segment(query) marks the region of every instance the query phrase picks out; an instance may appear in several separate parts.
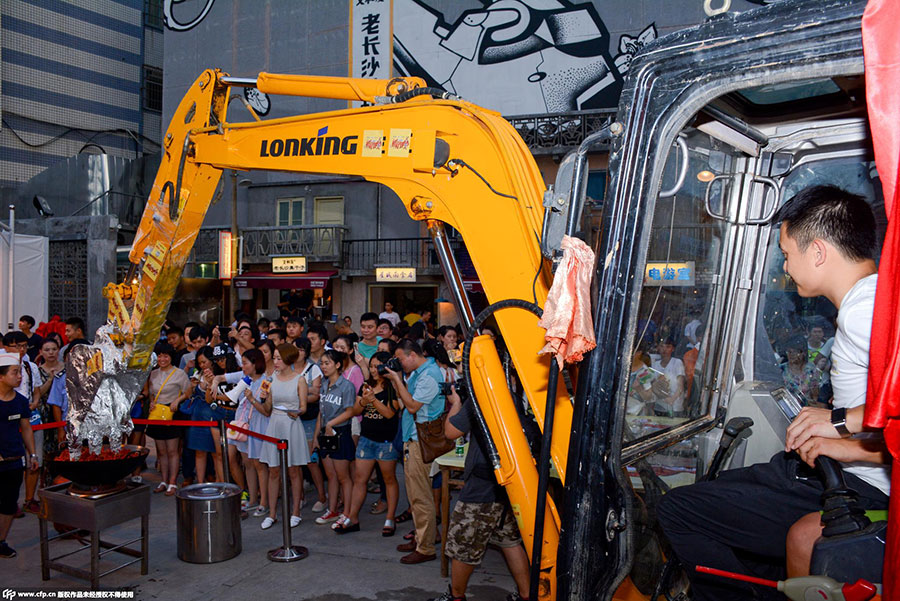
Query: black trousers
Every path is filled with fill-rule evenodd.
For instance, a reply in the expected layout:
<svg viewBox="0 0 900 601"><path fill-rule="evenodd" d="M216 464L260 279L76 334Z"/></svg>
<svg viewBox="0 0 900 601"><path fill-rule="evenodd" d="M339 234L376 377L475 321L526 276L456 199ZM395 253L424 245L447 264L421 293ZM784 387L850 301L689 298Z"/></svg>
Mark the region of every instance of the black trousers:
<svg viewBox="0 0 900 601"><path fill-rule="evenodd" d="M694 572L694 566L701 565L776 580L785 578L785 544L789 528L804 515L821 510L821 494L824 488L820 480L814 476L809 479L798 478L798 471L803 464L796 456L783 453L777 454L767 463L723 472L717 480L674 489L664 496L658 506L659 522L691 580L693 601L721 601L751 599L784 599L783 595L768 587L747 584ZM888 497L879 490L855 476L844 472L847 485L859 493L859 505L865 509L887 509Z"/></svg>
<svg viewBox="0 0 900 601"><path fill-rule="evenodd" d="M20 492L24 474L24 468L18 467L14 469L5 469L0 472L0 514L7 515L12 515L16 514L18 507L18 499ZM21 458L17 461L21 464Z"/></svg>

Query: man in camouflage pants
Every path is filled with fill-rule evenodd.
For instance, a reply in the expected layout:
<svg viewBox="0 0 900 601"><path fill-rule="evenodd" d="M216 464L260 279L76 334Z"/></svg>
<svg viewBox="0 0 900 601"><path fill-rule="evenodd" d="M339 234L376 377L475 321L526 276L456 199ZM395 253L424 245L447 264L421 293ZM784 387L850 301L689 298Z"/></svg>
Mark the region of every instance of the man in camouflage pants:
<svg viewBox="0 0 900 601"><path fill-rule="evenodd" d="M472 431L463 476L465 483L454 508L445 545L446 554L451 558L451 581L448 592L431 601L464 601L468 581L476 566L480 564L489 543L501 548L518 590L507 596L507 601L528 601L529 579L529 563L506 493L497 483L487 459L481 431L472 427L475 423L471 400L463 404L455 389L447 398L450 408L444 431L448 438L458 438Z"/></svg>

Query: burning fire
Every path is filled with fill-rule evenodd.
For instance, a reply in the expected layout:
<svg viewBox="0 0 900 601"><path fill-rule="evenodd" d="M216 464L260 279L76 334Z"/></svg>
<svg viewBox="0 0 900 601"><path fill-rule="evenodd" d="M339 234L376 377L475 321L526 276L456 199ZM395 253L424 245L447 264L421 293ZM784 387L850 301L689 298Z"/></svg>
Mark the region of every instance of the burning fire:
<svg viewBox="0 0 900 601"><path fill-rule="evenodd" d="M95 454L85 449L82 453L79 459L74 461L105 461L118 460L139 456L139 452L127 449L121 449L117 452L113 452L105 447L99 454ZM56 459L60 461L73 461L70 455L69 450L65 448Z"/></svg>

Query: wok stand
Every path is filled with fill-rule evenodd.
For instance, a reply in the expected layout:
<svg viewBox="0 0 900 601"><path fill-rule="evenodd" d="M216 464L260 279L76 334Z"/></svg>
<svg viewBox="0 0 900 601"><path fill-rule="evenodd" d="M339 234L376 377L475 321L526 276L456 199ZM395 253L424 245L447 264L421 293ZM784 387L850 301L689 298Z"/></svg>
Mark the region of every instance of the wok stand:
<svg viewBox="0 0 900 601"><path fill-rule="evenodd" d="M125 490L98 498L79 497L68 493L69 483L64 483L39 490L40 504L39 520L42 581L50 580L50 569L89 581L92 590L98 589L100 578L134 563L141 562L141 575L148 574L150 487L146 484L128 483ZM141 537L122 543L114 543L101 540L100 535L101 530L139 517L141 521ZM82 544L81 548L50 558L50 542L63 537L77 530L87 530L90 534L90 544ZM124 563L100 573L100 558L111 551L134 558ZM58 561L63 558L90 549L90 571ZM74 530L48 537L48 523L63 523ZM140 541L140 550L128 547Z"/></svg>

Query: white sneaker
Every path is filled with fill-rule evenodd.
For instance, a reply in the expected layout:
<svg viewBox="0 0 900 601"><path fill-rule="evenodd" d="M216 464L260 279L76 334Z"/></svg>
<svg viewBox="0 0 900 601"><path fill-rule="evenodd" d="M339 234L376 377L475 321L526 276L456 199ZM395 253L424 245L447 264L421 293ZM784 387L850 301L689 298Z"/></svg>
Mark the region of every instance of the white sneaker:
<svg viewBox="0 0 900 601"><path fill-rule="evenodd" d="M260 505L253 511L252 516L255 517L262 517L268 514L268 509L264 506Z"/></svg>
<svg viewBox="0 0 900 601"><path fill-rule="evenodd" d="M276 520L270 517L266 517L261 523L261 529L265 530L271 528L276 522Z"/></svg>
<svg viewBox="0 0 900 601"><path fill-rule="evenodd" d="M324 512L327 508L327 502L317 501L312 507L312 513L319 513Z"/></svg>
<svg viewBox="0 0 900 601"><path fill-rule="evenodd" d="M293 528L298 526L302 522L301 517L296 515L292 515L290 519L290 527Z"/></svg>

